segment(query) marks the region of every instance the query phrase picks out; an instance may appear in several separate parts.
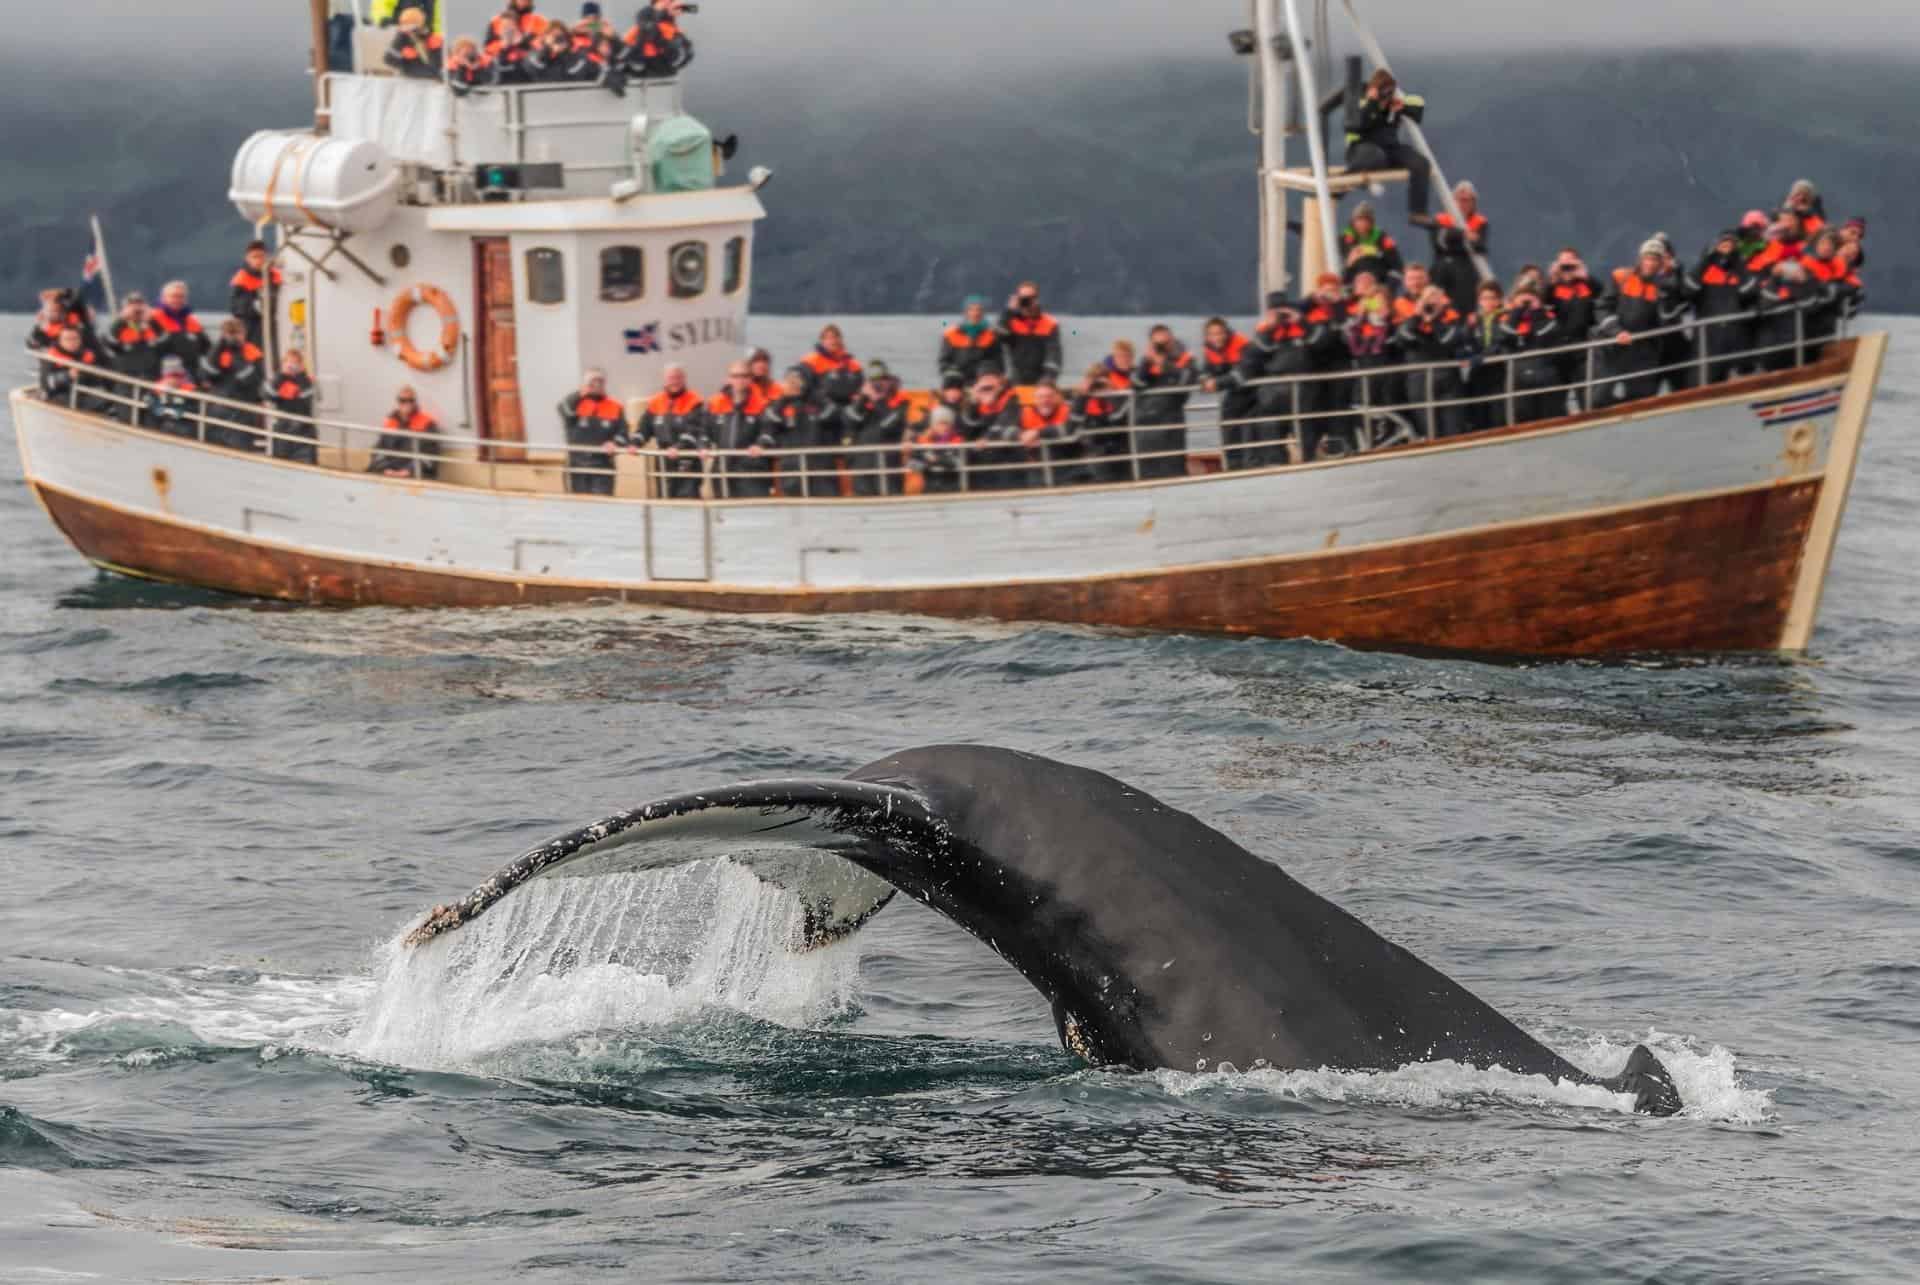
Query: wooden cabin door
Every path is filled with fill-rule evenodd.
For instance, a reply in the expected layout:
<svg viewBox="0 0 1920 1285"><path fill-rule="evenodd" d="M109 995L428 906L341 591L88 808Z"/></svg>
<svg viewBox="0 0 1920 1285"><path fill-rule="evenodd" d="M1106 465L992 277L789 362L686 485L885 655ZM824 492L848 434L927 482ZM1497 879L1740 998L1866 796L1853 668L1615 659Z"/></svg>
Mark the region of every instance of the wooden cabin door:
<svg viewBox="0 0 1920 1285"><path fill-rule="evenodd" d="M478 339L477 346L480 397L480 436L491 441L517 444L489 448L489 458L504 462L524 461L525 424L518 380L515 300L510 243L507 237L475 238L474 244Z"/></svg>

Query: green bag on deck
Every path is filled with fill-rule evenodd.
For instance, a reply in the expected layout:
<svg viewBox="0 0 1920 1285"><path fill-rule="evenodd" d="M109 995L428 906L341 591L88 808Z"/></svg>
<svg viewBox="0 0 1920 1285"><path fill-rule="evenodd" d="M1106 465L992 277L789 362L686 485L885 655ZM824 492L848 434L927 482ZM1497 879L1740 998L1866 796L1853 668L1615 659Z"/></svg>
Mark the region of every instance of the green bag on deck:
<svg viewBox="0 0 1920 1285"><path fill-rule="evenodd" d="M690 116L675 116L661 123L649 136L648 146L653 178L653 190L657 192L679 192L712 189L716 182L711 130Z"/></svg>

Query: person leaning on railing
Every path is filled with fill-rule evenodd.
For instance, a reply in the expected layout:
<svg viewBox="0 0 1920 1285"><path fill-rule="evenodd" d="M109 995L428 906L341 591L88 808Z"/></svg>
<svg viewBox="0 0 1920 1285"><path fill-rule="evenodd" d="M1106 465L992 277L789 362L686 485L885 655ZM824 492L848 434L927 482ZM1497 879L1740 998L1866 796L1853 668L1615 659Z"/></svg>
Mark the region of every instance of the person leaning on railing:
<svg viewBox="0 0 1920 1285"><path fill-rule="evenodd" d="M271 453L275 459L311 465L317 463L316 431L311 419L314 405L313 385L302 353L296 348L283 355L280 370L267 390L269 401L273 409Z"/></svg>
<svg viewBox="0 0 1920 1285"><path fill-rule="evenodd" d="M613 496L615 456L619 450L633 450L625 413L619 402L608 395L605 374L596 368L583 372L581 386L559 402L558 410L569 447L567 486L570 493Z"/></svg>
<svg viewBox="0 0 1920 1285"><path fill-rule="evenodd" d="M972 446L965 458L970 469L978 470L970 475L966 487L971 490L1007 489L1013 483L1007 466L1018 463L1018 457L1005 446L1020 409L1019 399L1004 377L988 371L978 377L958 416L959 431Z"/></svg>
<svg viewBox="0 0 1920 1285"><path fill-rule="evenodd" d="M1360 377L1344 382L1345 408L1365 413L1392 405L1396 400L1401 381L1394 369L1399 363L1400 355L1396 345L1390 295L1385 284L1374 280L1370 274L1361 274L1370 283L1367 292L1356 298L1356 308L1343 330L1351 367Z"/></svg>
<svg viewBox="0 0 1920 1285"><path fill-rule="evenodd" d="M1020 483L1028 488L1078 485L1090 480L1091 475L1085 465L1084 444L1074 432L1071 408L1053 381L1044 381L1034 389L1032 403L1021 409L1018 421L1017 440L1030 465Z"/></svg>
<svg viewBox="0 0 1920 1285"><path fill-rule="evenodd" d="M392 478L413 478L417 480L437 479L440 429L436 421L420 407L415 389L403 385L397 392L395 406L383 423L384 431L376 443L368 472Z"/></svg>
<svg viewBox="0 0 1920 1285"><path fill-rule="evenodd" d="M1624 387L1624 400L1633 401L1656 395L1662 378L1657 369L1660 341L1640 337L1674 324L1687 309L1678 276L1668 271L1666 246L1658 239L1650 239L1643 244L1635 266L1616 269L1598 307L1599 322L1594 336L1615 340L1604 373L1607 382L1597 391L1596 409L1616 404L1615 383Z"/></svg>
<svg viewBox="0 0 1920 1285"><path fill-rule="evenodd" d="M1826 342L1838 332L1842 320L1853 315L1858 300L1849 297L1859 284L1857 277L1839 256L1842 239L1835 230L1826 228L1813 235L1801 263L1818 287L1817 296L1808 311L1807 329L1809 345L1805 360L1812 361L1818 358Z"/></svg>
<svg viewBox="0 0 1920 1285"><path fill-rule="evenodd" d="M1465 409L1458 403L1464 388L1456 365L1467 353L1466 324L1443 289L1429 284L1412 314L1402 321L1396 333L1396 342L1408 364L1431 368L1407 372L1402 399L1413 405L1427 404L1430 409L1412 413L1418 428L1430 438L1447 438L1465 431Z"/></svg>
<svg viewBox="0 0 1920 1285"><path fill-rule="evenodd" d="M781 451L808 452L784 456L778 463L780 493L787 498L826 498L838 495L837 477L833 474L831 456L814 450L838 445L837 436L825 419L824 412L809 392L810 380L804 367L794 367L785 372L776 396L769 404L765 414L766 431Z"/></svg>
<svg viewBox="0 0 1920 1285"><path fill-rule="evenodd" d="M1254 391L1245 386L1244 368L1252 344L1248 338L1234 331L1224 318L1214 317L1207 321L1203 330L1203 345L1200 359L1204 390L1219 397L1223 466L1229 470L1248 468L1257 426L1253 421L1257 398Z"/></svg>
<svg viewBox="0 0 1920 1285"><path fill-rule="evenodd" d="M777 444L767 422L768 402L752 382L750 366L746 361L734 361L728 369L726 386L710 401L708 408L713 447L722 453L713 492L715 499L765 498L772 494L771 461L765 454Z"/></svg>
<svg viewBox="0 0 1920 1285"><path fill-rule="evenodd" d="M116 372L131 378L149 382L157 380L165 354L165 337L154 323L144 295L132 291L123 300L120 313L101 335L101 342Z"/></svg>
<svg viewBox="0 0 1920 1285"><path fill-rule="evenodd" d="M500 83L500 70L494 59L483 52L477 41L470 37L461 37L454 42L446 67L446 77L449 87L456 96L464 96L475 91L493 88Z"/></svg>
<svg viewBox="0 0 1920 1285"><path fill-rule="evenodd" d="M78 409L94 413L103 413L108 403L86 391L103 387L103 382L96 372L104 368L97 348L89 344L80 327L68 326L62 330L55 344L47 350L40 363L39 386L42 396L49 402L72 405Z"/></svg>
<svg viewBox="0 0 1920 1285"><path fill-rule="evenodd" d="M1131 451L1129 426L1134 350L1130 341L1120 340L1113 345L1112 355L1088 367L1071 403L1071 429L1082 440L1085 459L1093 481L1107 483L1132 480L1131 466L1125 458Z"/></svg>
<svg viewBox="0 0 1920 1285"><path fill-rule="evenodd" d="M264 353L247 338L245 322L231 317L222 322L219 340L199 363L199 382L211 395L230 401L249 404L259 404L266 369ZM212 444L238 450L258 450L257 436L260 420L255 414L218 405L209 409L206 440Z"/></svg>
<svg viewBox="0 0 1920 1285"><path fill-rule="evenodd" d="M142 421L144 425L164 433L189 438L197 437L197 423L202 401L183 361L178 356L168 355L163 358L156 386L142 394Z"/></svg>
<svg viewBox="0 0 1920 1285"><path fill-rule="evenodd" d="M1548 392L1557 385L1557 354L1552 351L1561 344L1558 317L1540 298L1541 282L1536 276L1526 276L1511 298L1501 321L1504 351L1514 355L1511 374L1516 424L1559 417L1568 413L1565 392Z"/></svg>
<svg viewBox="0 0 1920 1285"><path fill-rule="evenodd" d="M959 431L957 415L950 406L942 404L932 408L926 425L914 438L908 466L910 473L918 478L921 492L936 494L958 492L961 487L961 452L965 449L966 440Z"/></svg>
<svg viewBox="0 0 1920 1285"><path fill-rule="evenodd" d="M1558 342L1565 346L1587 343L1597 322L1597 311L1600 294L1582 257L1571 247L1563 247L1550 267L1545 302L1554 310L1559 322ZM1588 353L1577 348L1569 348L1556 359L1556 376L1559 384L1573 388L1573 401L1578 410L1589 408Z"/></svg>
<svg viewBox="0 0 1920 1285"><path fill-rule="evenodd" d="M1182 477L1187 474L1187 434L1186 405L1198 380L1192 354L1176 339L1170 327L1163 324L1151 328L1147 350L1134 370L1134 383L1139 392L1136 423L1141 427L1138 449L1146 457L1139 462L1142 478Z"/></svg>
<svg viewBox="0 0 1920 1285"><path fill-rule="evenodd" d="M1309 348L1310 333L1303 310L1277 291L1266 298L1267 311L1258 324L1241 367L1244 380L1280 380L1255 387L1255 410L1260 419L1243 437L1248 448L1240 459L1228 454L1227 468L1262 468L1287 463L1284 443L1301 432L1300 415L1311 400L1308 387L1298 377L1314 373L1315 363Z"/></svg>
<svg viewBox="0 0 1920 1285"><path fill-rule="evenodd" d="M868 368L866 385L842 412L849 445L865 448L850 457L855 493L861 496L894 495L902 492L902 449L912 435L913 406L901 388L901 382L883 362L876 361Z"/></svg>
<svg viewBox="0 0 1920 1285"><path fill-rule="evenodd" d="M662 389L647 402L634 436L641 441L650 441L664 453L662 492L667 499L699 499L701 487L702 457L711 440L705 400L687 385L685 368L677 364L665 367Z"/></svg>
<svg viewBox="0 0 1920 1285"><path fill-rule="evenodd" d="M1750 270L1740 248L1740 229L1728 228L1704 252L1689 276L1697 315L1703 323L1703 342L1708 361L1707 382L1720 383L1746 371L1754 343L1751 317L1761 279Z"/></svg>

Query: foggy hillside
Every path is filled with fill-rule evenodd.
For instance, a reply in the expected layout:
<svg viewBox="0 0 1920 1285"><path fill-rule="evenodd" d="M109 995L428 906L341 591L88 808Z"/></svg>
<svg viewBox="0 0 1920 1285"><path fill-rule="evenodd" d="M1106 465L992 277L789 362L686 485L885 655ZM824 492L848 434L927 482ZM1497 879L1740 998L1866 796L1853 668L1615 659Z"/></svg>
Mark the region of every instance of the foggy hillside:
<svg viewBox="0 0 1920 1285"><path fill-rule="evenodd" d="M1253 301L1253 139L1245 132L1244 65L1222 59L1048 80L1029 74L972 77L949 63L941 75L910 79L897 61L850 80L795 66L775 75L695 80L691 104L719 133L739 132L745 145L736 167L765 163L776 170L761 235L755 306L766 313L945 311L970 290L1000 295L1021 275L1041 277L1054 307L1071 312L1192 312L1247 309ZM1598 267L1626 261L1649 231L1665 229L1688 252L1747 207L1775 204L1795 177L1815 178L1835 215L1870 219L1868 287L1876 310L1920 311L1920 246L1897 234L1920 199L1920 180L1895 107L1910 100L1913 65L1855 55L1723 50L1429 60L1400 69L1430 100L1430 131L1451 174L1476 179L1495 227L1494 261L1503 273L1572 242ZM70 281L86 248L85 214L96 210L106 222L118 285L156 285L164 276L185 275L205 300L220 300L247 230L225 201L228 161L252 128L299 125L311 111L302 77L223 71L217 94L183 77L140 87L123 73L97 83L36 67L8 67L0 93L15 128L0 144L8 178L0 202L9 234L0 248L0 306L26 311L40 283Z"/></svg>

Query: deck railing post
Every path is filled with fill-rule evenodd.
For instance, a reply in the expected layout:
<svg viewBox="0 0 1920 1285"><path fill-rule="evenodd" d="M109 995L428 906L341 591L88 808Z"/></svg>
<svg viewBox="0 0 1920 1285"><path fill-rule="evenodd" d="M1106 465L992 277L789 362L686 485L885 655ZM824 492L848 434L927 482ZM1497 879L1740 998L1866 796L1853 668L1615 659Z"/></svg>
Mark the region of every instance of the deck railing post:
<svg viewBox="0 0 1920 1285"><path fill-rule="evenodd" d="M1703 387L1709 385L1708 354L1709 346L1707 336L1712 323L1710 319L1702 319L1696 327L1698 358L1698 386Z"/></svg>
<svg viewBox="0 0 1920 1285"><path fill-rule="evenodd" d="M1805 351L1805 320L1806 312L1804 306L1796 306L1795 315L1794 363L1796 367L1804 365L1806 360Z"/></svg>
<svg viewBox="0 0 1920 1285"><path fill-rule="evenodd" d="M1437 427L1438 411L1435 384L1436 367L1428 365L1424 371L1425 397L1426 438L1429 444L1437 440Z"/></svg>
<svg viewBox="0 0 1920 1285"><path fill-rule="evenodd" d="M1364 370L1358 376L1358 397L1360 413L1360 421L1355 433L1354 445L1357 452L1364 452L1371 449L1371 416L1370 377Z"/></svg>
<svg viewBox="0 0 1920 1285"><path fill-rule="evenodd" d="M1508 426L1516 425L1519 421L1517 413L1515 393L1515 363L1510 356L1504 360L1504 373L1506 420Z"/></svg>
<svg viewBox="0 0 1920 1285"><path fill-rule="evenodd" d="M1129 411L1128 446L1131 465L1132 481L1139 482L1142 478L1142 473L1139 448L1137 416L1139 399L1136 392L1129 390L1128 397Z"/></svg>

